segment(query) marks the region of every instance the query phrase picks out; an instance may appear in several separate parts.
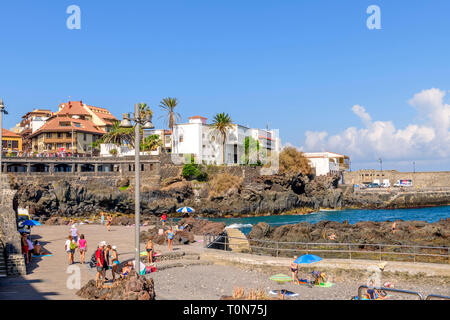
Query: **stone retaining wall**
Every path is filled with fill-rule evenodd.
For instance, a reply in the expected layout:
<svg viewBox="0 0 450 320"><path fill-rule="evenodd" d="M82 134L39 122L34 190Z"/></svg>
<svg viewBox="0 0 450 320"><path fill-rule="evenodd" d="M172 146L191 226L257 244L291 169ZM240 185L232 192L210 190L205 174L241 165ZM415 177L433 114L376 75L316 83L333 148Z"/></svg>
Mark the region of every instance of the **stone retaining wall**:
<svg viewBox="0 0 450 320"><path fill-rule="evenodd" d="M5 253L7 272L8 275L26 275L26 268L24 258L21 252L21 248L20 235L17 229L17 220L13 202L16 191L10 189L8 176L4 175L0 175L0 216L1 240L5 246Z"/></svg>

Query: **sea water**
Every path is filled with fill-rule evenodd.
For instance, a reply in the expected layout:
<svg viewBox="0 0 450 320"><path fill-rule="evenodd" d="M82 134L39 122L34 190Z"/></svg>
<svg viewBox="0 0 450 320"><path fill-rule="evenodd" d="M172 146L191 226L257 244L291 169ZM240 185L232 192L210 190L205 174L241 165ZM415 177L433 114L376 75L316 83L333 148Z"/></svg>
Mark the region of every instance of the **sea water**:
<svg viewBox="0 0 450 320"><path fill-rule="evenodd" d="M252 226L260 222L268 223L271 226L279 226L289 224L296 224L302 222L316 223L324 220L342 222L346 220L351 224L363 221L375 221L380 222L384 221L405 220L416 220L430 222L436 222L443 218L450 218L450 206L443 206L439 207L415 208L414 209L364 210L360 209L354 210L321 211L305 215L277 215L253 217L231 218L208 218L209 221L225 222L228 227L235 228L239 228L244 234L248 234L251 230Z"/></svg>

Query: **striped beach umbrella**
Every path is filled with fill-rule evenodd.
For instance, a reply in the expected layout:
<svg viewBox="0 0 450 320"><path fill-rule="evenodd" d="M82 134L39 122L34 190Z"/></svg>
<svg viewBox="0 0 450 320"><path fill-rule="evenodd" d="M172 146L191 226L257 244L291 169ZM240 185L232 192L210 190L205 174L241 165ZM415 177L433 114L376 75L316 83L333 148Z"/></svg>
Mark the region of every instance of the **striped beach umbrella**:
<svg viewBox="0 0 450 320"><path fill-rule="evenodd" d="M292 281L292 278L287 275L283 274L277 274L272 276L268 279L279 283L289 282Z"/></svg>
<svg viewBox="0 0 450 320"><path fill-rule="evenodd" d="M176 210L177 213L192 213L196 211L193 208L189 207L182 207Z"/></svg>

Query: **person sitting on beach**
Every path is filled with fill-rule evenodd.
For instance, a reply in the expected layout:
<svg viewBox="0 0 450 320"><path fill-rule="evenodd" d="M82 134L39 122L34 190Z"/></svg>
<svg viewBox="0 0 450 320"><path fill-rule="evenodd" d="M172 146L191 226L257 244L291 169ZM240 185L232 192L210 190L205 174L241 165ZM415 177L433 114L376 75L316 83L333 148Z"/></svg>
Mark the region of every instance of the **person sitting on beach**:
<svg viewBox="0 0 450 320"><path fill-rule="evenodd" d="M40 244L38 240L35 240L34 243L34 248L33 252L35 256L45 255L49 253L47 252L43 249L41 244Z"/></svg>
<svg viewBox="0 0 450 320"><path fill-rule="evenodd" d="M324 284L325 282L325 273L324 273L320 271L313 271L312 273L314 285L315 285L319 286Z"/></svg>
<svg viewBox="0 0 450 320"><path fill-rule="evenodd" d="M147 263L153 263L153 259L154 247L153 241L150 239L149 239L146 245L147 257Z"/></svg>
<svg viewBox="0 0 450 320"><path fill-rule="evenodd" d="M299 283L298 274L298 264L294 262L297 258L298 257L294 256L294 260L291 262L290 267L291 274L292 276L292 280L294 284L298 284Z"/></svg>
<svg viewBox="0 0 450 320"><path fill-rule="evenodd" d="M396 231L396 223L394 220L394 223L392 225L392 233L395 233Z"/></svg>
<svg viewBox="0 0 450 320"><path fill-rule="evenodd" d="M123 278L129 274L133 269L133 263L134 262L130 261L122 268L121 278Z"/></svg>

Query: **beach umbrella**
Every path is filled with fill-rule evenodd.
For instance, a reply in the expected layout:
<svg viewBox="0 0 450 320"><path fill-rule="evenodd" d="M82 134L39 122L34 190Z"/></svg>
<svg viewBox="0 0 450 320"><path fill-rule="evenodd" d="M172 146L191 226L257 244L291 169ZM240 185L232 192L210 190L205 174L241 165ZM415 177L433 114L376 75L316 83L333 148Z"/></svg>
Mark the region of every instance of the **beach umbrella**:
<svg viewBox="0 0 450 320"><path fill-rule="evenodd" d="M269 280L276 281L274 282L281 283L288 282L292 281L292 278L287 275L283 274L277 274L270 277Z"/></svg>
<svg viewBox="0 0 450 320"><path fill-rule="evenodd" d="M24 225L31 226L29 227L37 226L41 226L41 223L37 221L33 220L27 220L22 224ZM31 240L31 229L30 231L30 242Z"/></svg>
<svg viewBox="0 0 450 320"><path fill-rule="evenodd" d="M308 264L317 262L322 260L322 258L318 256L310 254L305 255L301 256L295 260L294 259L294 263L299 264Z"/></svg>
<svg viewBox="0 0 450 320"><path fill-rule="evenodd" d="M192 213L196 211L193 208L189 207L182 207L176 210L177 213Z"/></svg>

